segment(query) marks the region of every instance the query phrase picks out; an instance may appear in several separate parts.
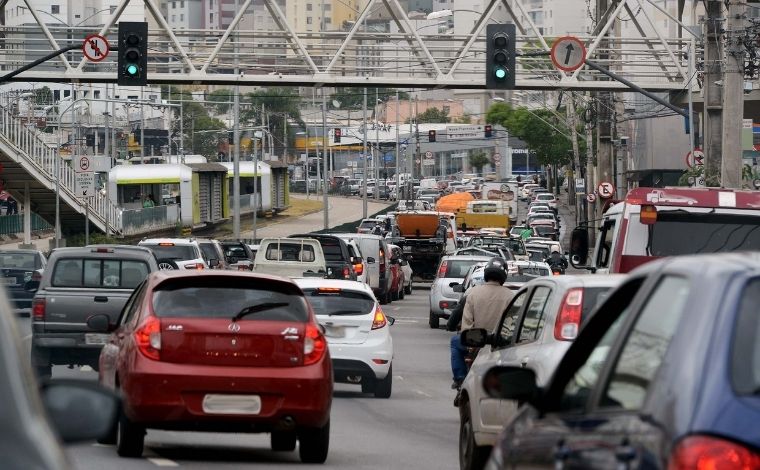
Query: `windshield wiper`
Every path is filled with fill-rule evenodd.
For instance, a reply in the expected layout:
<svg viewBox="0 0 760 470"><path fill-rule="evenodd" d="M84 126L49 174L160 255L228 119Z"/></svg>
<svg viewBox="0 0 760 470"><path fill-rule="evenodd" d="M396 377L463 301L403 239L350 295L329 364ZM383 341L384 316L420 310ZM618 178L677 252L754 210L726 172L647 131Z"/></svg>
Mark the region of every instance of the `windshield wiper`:
<svg viewBox="0 0 760 470"><path fill-rule="evenodd" d="M286 307L290 305L289 303L285 302L269 302L245 307L231 319L234 322L248 315L258 313L264 311L282 307Z"/></svg>
<svg viewBox="0 0 760 470"><path fill-rule="evenodd" d="M339 310L337 311L331 312L327 314L328 316L339 315L345 315L354 314L359 315L364 314L364 312L353 310Z"/></svg>

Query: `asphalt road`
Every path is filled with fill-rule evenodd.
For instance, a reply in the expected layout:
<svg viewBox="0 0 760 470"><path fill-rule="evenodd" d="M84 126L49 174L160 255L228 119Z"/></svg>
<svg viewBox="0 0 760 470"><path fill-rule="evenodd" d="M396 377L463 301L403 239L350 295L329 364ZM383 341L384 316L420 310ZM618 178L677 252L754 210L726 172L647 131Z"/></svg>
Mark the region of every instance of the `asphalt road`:
<svg viewBox="0 0 760 470"><path fill-rule="evenodd" d="M448 343L451 334L443 330L431 330L428 326L428 290L416 288L412 295L383 307L386 313L398 319L392 330L395 351L393 394L390 399L376 399L361 393L359 386L337 384L334 396L332 412L330 453L327 461L321 468L369 469L457 469L458 415L452 404L454 393L450 388L451 380ZM113 447L90 443L67 447L67 451L74 469L147 469L159 467L175 467L195 469L245 469L277 466L278 469L303 468L296 453L274 453L269 448L269 435L149 431L146 440L146 450L142 459L125 459L117 456ZM94 371L54 367L53 376L98 379ZM20 321L25 335L29 335L29 319L24 317Z"/></svg>

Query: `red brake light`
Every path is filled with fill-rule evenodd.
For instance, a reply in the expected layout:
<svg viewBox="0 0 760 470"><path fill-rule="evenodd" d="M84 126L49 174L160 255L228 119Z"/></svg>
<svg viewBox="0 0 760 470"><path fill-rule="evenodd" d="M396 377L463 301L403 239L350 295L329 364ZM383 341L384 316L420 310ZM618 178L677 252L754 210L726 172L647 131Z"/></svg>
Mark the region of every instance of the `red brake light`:
<svg viewBox="0 0 760 470"><path fill-rule="evenodd" d="M113 249L109 248L104 248L100 247L102 248L97 248L92 250L93 253L113 253L114 251Z"/></svg>
<svg viewBox="0 0 760 470"><path fill-rule="evenodd" d="M583 298L583 288L572 288L565 294L560 312L555 322L554 335L555 339L569 341L576 338L580 327L581 321Z"/></svg>
<svg viewBox="0 0 760 470"><path fill-rule="evenodd" d="M684 439L676 446L669 461L668 470L747 470L760 468L760 455L749 449L739 444L710 436L692 436Z"/></svg>
<svg viewBox="0 0 760 470"><path fill-rule="evenodd" d="M447 275L448 261L443 260L445 261L442 261L440 267L439 266L438 276L439 278L443 278Z"/></svg>
<svg viewBox="0 0 760 470"><path fill-rule="evenodd" d="M350 277L350 270L348 266L344 266L343 269L343 275L344 279L349 279Z"/></svg>
<svg viewBox="0 0 760 470"><path fill-rule="evenodd" d="M327 349L327 343L319 328L314 324L310 323L306 325L304 347L304 365L310 365L318 362L324 355Z"/></svg>
<svg viewBox="0 0 760 470"><path fill-rule="evenodd" d="M387 320L381 308L377 306L374 317L371 329L373 330L382 328L387 325Z"/></svg>
<svg viewBox="0 0 760 470"><path fill-rule="evenodd" d="M40 299L34 299L32 309L32 316L33 320L40 321L45 321L46 304L46 300L43 298Z"/></svg>
<svg viewBox="0 0 760 470"><path fill-rule="evenodd" d="M160 360L161 338L161 322L156 316L148 316L142 324L134 333L136 345L141 353L146 357L153 360Z"/></svg>
<svg viewBox="0 0 760 470"><path fill-rule="evenodd" d="M317 288L317 293L339 293L343 290L341 288L327 287L321 287Z"/></svg>
<svg viewBox="0 0 760 470"><path fill-rule="evenodd" d="M363 273L363 264L361 263L357 263L353 265L354 271L355 271L357 276L361 276Z"/></svg>

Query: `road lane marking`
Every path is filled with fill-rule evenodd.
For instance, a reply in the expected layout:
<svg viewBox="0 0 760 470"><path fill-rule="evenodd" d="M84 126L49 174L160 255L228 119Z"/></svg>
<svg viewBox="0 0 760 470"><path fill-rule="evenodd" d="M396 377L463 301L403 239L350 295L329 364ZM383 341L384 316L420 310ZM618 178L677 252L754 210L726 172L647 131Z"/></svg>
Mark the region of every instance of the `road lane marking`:
<svg viewBox="0 0 760 470"><path fill-rule="evenodd" d="M432 395L430 395L421 390L419 390L415 389L414 392L420 395L424 396L428 398L433 398Z"/></svg>
<svg viewBox="0 0 760 470"><path fill-rule="evenodd" d="M178 467L179 465L178 463L169 459L154 457L150 457L152 458L147 458L147 460L157 466L164 467Z"/></svg>
<svg viewBox="0 0 760 470"><path fill-rule="evenodd" d="M393 377L399 380L404 380L404 377L399 375L397 375L395 376Z"/></svg>

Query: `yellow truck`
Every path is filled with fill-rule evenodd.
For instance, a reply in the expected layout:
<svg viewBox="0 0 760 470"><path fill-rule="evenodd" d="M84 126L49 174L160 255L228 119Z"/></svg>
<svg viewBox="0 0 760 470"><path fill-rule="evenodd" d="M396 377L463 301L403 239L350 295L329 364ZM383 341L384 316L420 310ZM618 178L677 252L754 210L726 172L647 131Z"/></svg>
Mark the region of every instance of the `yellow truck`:
<svg viewBox="0 0 760 470"><path fill-rule="evenodd" d="M456 216L456 222L459 229L463 231L472 230L476 230L484 228L501 228L509 230L510 222L509 214L510 208L508 201L494 200L476 200L468 202L466 208L457 211Z"/></svg>

